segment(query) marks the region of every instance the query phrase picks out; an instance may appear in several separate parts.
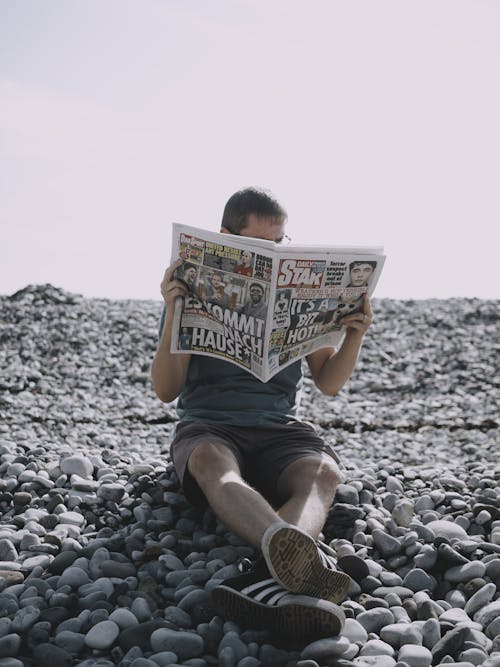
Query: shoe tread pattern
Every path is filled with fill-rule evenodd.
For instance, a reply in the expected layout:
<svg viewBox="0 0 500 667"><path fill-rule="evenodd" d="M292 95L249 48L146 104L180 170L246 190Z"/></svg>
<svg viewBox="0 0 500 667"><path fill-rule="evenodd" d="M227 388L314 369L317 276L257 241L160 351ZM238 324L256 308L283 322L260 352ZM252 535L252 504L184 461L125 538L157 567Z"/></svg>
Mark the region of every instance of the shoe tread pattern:
<svg viewBox="0 0 500 667"><path fill-rule="evenodd" d="M268 551L272 567L272 572L282 586L293 592L320 598L336 603L342 601L346 596L350 586L350 578L347 574L335 570L331 570L324 566L318 554L316 543L311 537L294 529L286 527L280 527L271 537L268 544Z"/></svg>

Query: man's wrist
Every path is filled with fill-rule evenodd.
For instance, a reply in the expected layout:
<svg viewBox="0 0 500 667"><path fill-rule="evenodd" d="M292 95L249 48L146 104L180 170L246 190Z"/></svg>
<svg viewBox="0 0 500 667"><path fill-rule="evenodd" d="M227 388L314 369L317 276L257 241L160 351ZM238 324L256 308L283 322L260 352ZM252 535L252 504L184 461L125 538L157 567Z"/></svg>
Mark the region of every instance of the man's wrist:
<svg viewBox="0 0 500 667"><path fill-rule="evenodd" d="M352 328L348 328L345 335L344 342L354 343L361 344L365 332Z"/></svg>

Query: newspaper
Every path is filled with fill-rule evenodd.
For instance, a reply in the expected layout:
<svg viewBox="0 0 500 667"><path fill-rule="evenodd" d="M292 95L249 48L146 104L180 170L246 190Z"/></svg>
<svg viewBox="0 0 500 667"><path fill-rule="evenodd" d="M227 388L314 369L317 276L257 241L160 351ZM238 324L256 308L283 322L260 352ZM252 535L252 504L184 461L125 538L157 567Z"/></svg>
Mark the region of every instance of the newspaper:
<svg viewBox="0 0 500 667"><path fill-rule="evenodd" d="M320 348L339 346L345 333L339 321L345 315L363 310L363 293L372 294L381 272L385 259L382 247L332 247L301 245L284 245L265 240L212 232L184 225L173 224L172 261L180 258L184 260L175 275L188 286L188 295L177 300L175 309L171 352L207 355L237 364L265 382L288 365Z"/></svg>

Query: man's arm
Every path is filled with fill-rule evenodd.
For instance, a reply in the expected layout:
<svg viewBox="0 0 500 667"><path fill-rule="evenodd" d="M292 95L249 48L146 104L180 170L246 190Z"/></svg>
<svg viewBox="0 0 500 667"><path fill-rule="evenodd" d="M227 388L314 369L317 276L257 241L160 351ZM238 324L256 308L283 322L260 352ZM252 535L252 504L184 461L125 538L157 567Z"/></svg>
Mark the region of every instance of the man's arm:
<svg viewBox="0 0 500 667"><path fill-rule="evenodd" d="M171 402L179 395L185 383L191 354L172 354L170 350L175 301L180 297L184 297L187 293L187 288L182 282L173 278L173 274L176 268L182 264L182 260L176 260L165 272L161 285L161 291L166 307L166 315L163 329L155 356L152 363L151 374L154 389L158 397L164 402Z"/></svg>
<svg viewBox="0 0 500 667"><path fill-rule="evenodd" d="M316 385L324 394L332 396L336 395L348 380L352 374L358 358L364 335L372 322L372 312L368 296L365 293L363 312L345 316L341 321L342 325L346 326L346 333L340 349L336 352L334 348L326 348L320 349L308 355L307 359L312 376Z"/></svg>

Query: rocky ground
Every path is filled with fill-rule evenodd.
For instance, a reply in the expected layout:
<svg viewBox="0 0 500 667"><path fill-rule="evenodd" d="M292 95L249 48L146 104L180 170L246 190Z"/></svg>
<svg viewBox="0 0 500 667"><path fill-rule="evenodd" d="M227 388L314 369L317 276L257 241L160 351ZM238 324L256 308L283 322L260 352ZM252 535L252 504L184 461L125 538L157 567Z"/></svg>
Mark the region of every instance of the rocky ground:
<svg viewBox="0 0 500 667"><path fill-rule="evenodd" d="M238 560L254 553L206 511L193 510L185 501L168 457L168 445L176 419L172 405L163 405L154 397L148 373L156 345L160 302L86 299L47 285L29 287L0 301L0 667L80 665L151 667L175 665L235 667L311 667L338 665L425 667L440 664L500 666L500 502L498 334L498 302L464 299L417 301L374 300L375 322L365 344L356 374L336 399L323 398L307 379L302 412L336 448L345 465L345 477L323 534L338 554L356 553L366 558L371 575L352 584L348 599L341 605L347 618L342 635L299 645L215 617L209 592L220 580L236 573Z"/></svg>

